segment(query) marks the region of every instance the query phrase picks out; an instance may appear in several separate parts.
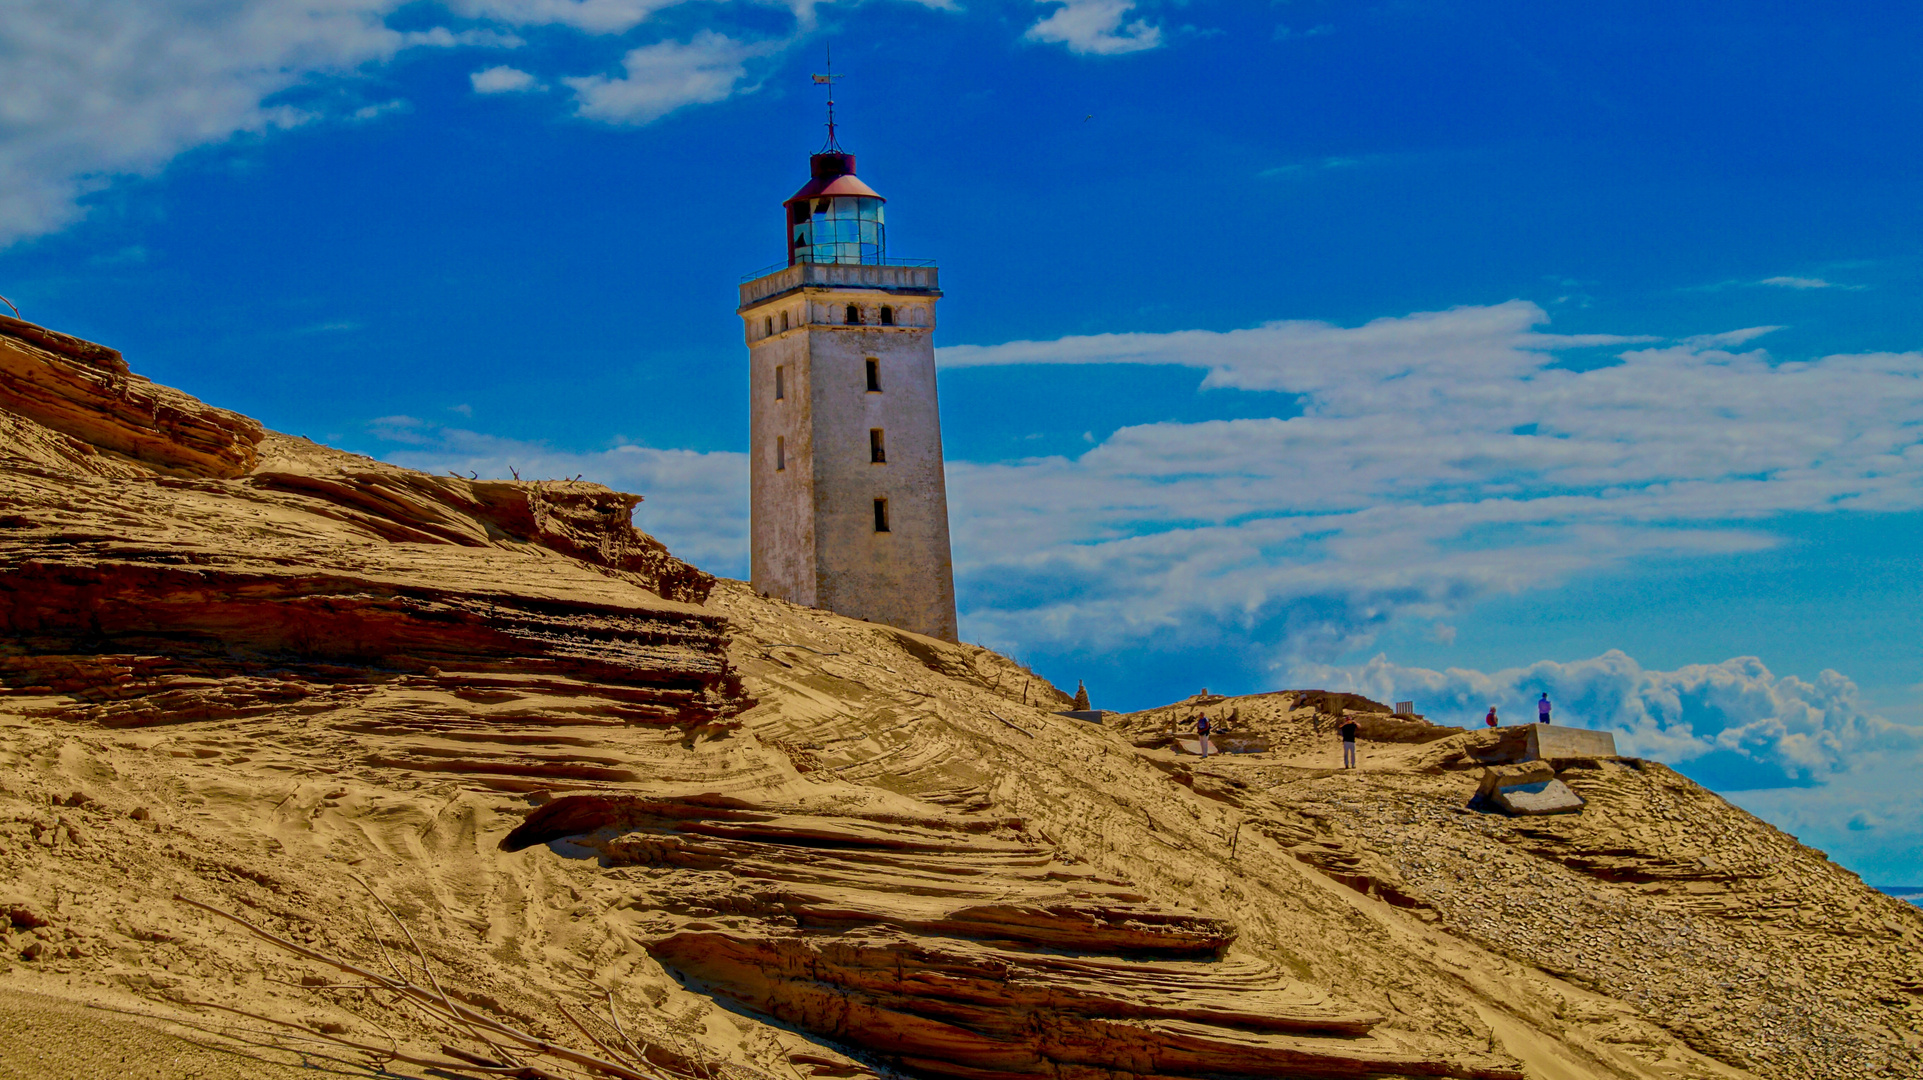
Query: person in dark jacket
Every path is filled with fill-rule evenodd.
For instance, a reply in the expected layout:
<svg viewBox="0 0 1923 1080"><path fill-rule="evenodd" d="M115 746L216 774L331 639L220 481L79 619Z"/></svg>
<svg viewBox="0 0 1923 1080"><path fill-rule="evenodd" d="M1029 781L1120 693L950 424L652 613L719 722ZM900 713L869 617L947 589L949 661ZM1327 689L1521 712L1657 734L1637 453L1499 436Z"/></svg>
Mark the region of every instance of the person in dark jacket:
<svg viewBox="0 0 1923 1080"><path fill-rule="evenodd" d="M1344 762L1344 769L1354 768L1356 764L1356 746L1355 742L1358 730L1358 725L1353 719L1348 719L1339 727L1339 733L1343 744Z"/></svg>
<svg viewBox="0 0 1923 1080"><path fill-rule="evenodd" d="M1551 724L1551 703L1546 692L1542 692L1538 704L1539 724Z"/></svg>

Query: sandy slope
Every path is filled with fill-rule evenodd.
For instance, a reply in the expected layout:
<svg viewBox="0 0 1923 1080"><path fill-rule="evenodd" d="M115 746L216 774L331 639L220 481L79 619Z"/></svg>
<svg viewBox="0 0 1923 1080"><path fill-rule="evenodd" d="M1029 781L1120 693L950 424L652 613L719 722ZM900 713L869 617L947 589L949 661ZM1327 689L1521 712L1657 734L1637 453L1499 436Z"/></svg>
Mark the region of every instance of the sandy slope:
<svg viewBox="0 0 1923 1080"><path fill-rule="evenodd" d="M1562 775L1591 801L1581 816L1523 822L1466 811L1484 735L1421 731L1374 717L1362 771L1332 771L1334 704L1287 695L1204 703L1274 748L1202 764L1159 746L1170 711L1092 725L1054 715L1068 699L1003 657L765 599L687 567L627 526L628 498L591 485L429 478L275 434L137 378L89 349L0 325L0 679L0 1015L0 1072L97 1077L116 1046L138 1047L142 1076L277 1075L212 1034L235 1020L185 1003L224 1004L351 1037L434 1046L438 1034L366 993L302 987L321 972L171 899L175 892L240 912L296 940L376 963L407 948L370 893L393 905L461 999L550 1036L576 1038L554 1006L613 999L667 1074L1126 1078L1171 1076L1906 1077L1923 1073L1916 1031L1923 913L1867 890L1849 874L1658 765L1567 761Z"/></svg>

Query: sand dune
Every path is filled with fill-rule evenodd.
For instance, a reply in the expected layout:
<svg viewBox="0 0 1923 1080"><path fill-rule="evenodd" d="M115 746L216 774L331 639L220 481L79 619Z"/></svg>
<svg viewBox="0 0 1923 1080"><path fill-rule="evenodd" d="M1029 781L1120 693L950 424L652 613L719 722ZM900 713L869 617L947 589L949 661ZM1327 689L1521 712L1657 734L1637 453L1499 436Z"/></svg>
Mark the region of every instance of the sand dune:
<svg viewBox="0 0 1923 1080"><path fill-rule="evenodd" d="M177 893L243 915L294 942L374 966L414 956L384 901L419 942L452 999L549 1039L585 1042L559 1009L616 1006L659 1076L1193 1077L1843 1078L1923 1075L1915 1017L1923 1006L1923 915L1656 763L1561 760L1556 774L1587 800L1581 814L1516 820L1467 807L1496 736L1397 720L1363 702L1304 692L1188 701L1097 725L1057 715L1070 699L1008 658L768 599L683 563L629 524L634 498L592 484L429 477L285 436L134 376L110 349L0 321L0 932L0 1076L96 1077L131 1053L139 1076L278 1076L302 1064L362 1076L353 1055L205 1007L224 1004L340 1037L431 1051L451 1037L379 992L320 988L338 976L171 898ZM1200 760L1170 748L1171 722L1204 708L1262 751ZM1333 732L1346 713L1364 722L1362 769L1342 772Z"/></svg>

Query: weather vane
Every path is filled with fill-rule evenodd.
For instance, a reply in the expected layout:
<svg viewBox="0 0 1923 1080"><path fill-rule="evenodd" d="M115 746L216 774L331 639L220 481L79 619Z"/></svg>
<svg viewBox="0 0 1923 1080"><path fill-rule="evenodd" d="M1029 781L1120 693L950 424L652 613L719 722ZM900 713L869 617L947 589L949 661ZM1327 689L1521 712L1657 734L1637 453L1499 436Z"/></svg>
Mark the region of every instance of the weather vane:
<svg viewBox="0 0 1923 1080"><path fill-rule="evenodd" d="M828 86L827 111L827 124L828 136L822 152L841 152L836 135L836 123L834 115L834 81L845 76L832 73L832 52L831 45L826 45L826 72L812 75L814 84Z"/></svg>

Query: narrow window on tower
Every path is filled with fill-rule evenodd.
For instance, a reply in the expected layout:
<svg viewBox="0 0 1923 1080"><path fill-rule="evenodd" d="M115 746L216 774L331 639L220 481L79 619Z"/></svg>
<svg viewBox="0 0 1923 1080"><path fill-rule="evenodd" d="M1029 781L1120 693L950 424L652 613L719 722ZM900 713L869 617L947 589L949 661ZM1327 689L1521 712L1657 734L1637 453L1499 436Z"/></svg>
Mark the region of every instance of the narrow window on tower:
<svg viewBox="0 0 1923 1080"><path fill-rule="evenodd" d="M785 470L785 438L778 436L776 441L775 452L775 470L780 471Z"/></svg>
<svg viewBox="0 0 1923 1080"><path fill-rule="evenodd" d="M860 325L862 322L862 316L859 306L854 304L849 304L846 308L844 321L846 325Z"/></svg>
<svg viewBox="0 0 1923 1080"><path fill-rule="evenodd" d="M873 503L874 511L874 532L881 533L891 531L889 526L887 498L874 498Z"/></svg>
<svg viewBox="0 0 1923 1080"><path fill-rule="evenodd" d="M777 365L774 374L774 399L781 400L785 398L785 381L784 377L785 371L784 366Z"/></svg>
<svg viewBox="0 0 1923 1080"><path fill-rule="evenodd" d="M866 378L867 382L866 389L870 392L880 392L882 388L879 377L879 360L874 358L867 358L866 363Z"/></svg>
<svg viewBox="0 0 1923 1080"><path fill-rule="evenodd" d="M884 305L879 308L879 325L890 326L894 325L894 312L892 306Z"/></svg>
<svg viewBox="0 0 1923 1080"><path fill-rule="evenodd" d="M870 441L871 463L886 463L884 442L883 429L879 428L870 429Z"/></svg>
<svg viewBox="0 0 1923 1080"><path fill-rule="evenodd" d="M785 333L789 328L789 313L785 310L781 312L781 328Z"/></svg>
<svg viewBox="0 0 1923 1080"><path fill-rule="evenodd" d="M770 336L774 333L773 326L773 319L771 315L764 318L764 336Z"/></svg>

